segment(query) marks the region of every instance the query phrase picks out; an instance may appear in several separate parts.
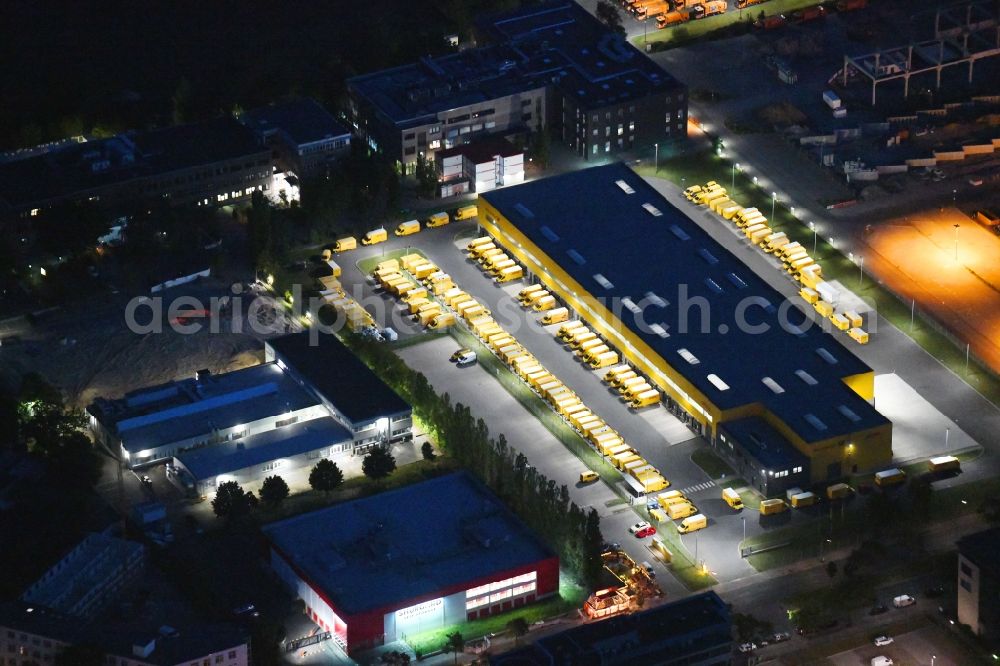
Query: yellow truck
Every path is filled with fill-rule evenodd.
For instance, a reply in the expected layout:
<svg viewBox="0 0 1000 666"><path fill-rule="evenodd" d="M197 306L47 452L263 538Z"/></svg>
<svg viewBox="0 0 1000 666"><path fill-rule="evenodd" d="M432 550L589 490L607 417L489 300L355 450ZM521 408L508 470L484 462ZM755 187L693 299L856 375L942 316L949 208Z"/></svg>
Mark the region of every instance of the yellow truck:
<svg viewBox="0 0 1000 666"><path fill-rule="evenodd" d="M617 386L620 393L625 393L632 387L642 386L643 384L648 385L644 377L638 375L635 377L622 380Z"/></svg>
<svg viewBox="0 0 1000 666"><path fill-rule="evenodd" d="M462 302L472 298L468 293L456 287L454 287L441 295L442 300L448 305L452 307Z"/></svg>
<svg viewBox="0 0 1000 666"><path fill-rule="evenodd" d="M673 520L683 519L697 514L697 510L695 506L689 502L685 501L668 505L665 510L668 516Z"/></svg>
<svg viewBox="0 0 1000 666"><path fill-rule="evenodd" d="M612 387L616 388L620 387L622 383L632 379L640 378L639 374L630 369L615 377L609 382Z"/></svg>
<svg viewBox="0 0 1000 666"><path fill-rule="evenodd" d="M702 514L695 514L695 515L684 518L680 525L677 526L678 533L685 534L699 530L707 527L707 518Z"/></svg>
<svg viewBox="0 0 1000 666"><path fill-rule="evenodd" d="M956 456L939 456L928 459L928 470L933 473L952 472L961 472L960 461Z"/></svg>
<svg viewBox="0 0 1000 666"><path fill-rule="evenodd" d="M802 492L794 494L789 498L792 507L797 508L801 508L815 504L818 502L818 498L813 492Z"/></svg>
<svg viewBox="0 0 1000 666"><path fill-rule="evenodd" d="M503 251L496 253L491 253L484 256L482 263L483 269L488 271L494 269L497 265L507 261L512 261L511 257Z"/></svg>
<svg viewBox="0 0 1000 666"><path fill-rule="evenodd" d="M437 280L431 283L431 288L435 296L441 295L455 286L451 278L446 274Z"/></svg>
<svg viewBox="0 0 1000 666"><path fill-rule="evenodd" d="M733 204L733 201L727 196L723 196L723 197L712 199L709 204L709 208L712 212L719 213L723 207L728 206Z"/></svg>
<svg viewBox="0 0 1000 666"><path fill-rule="evenodd" d="M495 243L491 240L487 242L477 245L470 250L467 256L471 260L477 260L487 251L498 249Z"/></svg>
<svg viewBox="0 0 1000 666"><path fill-rule="evenodd" d="M622 469L625 464L641 457L632 449L618 454L611 459L612 464L618 469Z"/></svg>
<svg viewBox="0 0 1000 666"><path fill-rule="evenodd" d="M854 311L847 311L842 314L848 320L850 327L855 328L860 328L863 324L862 317Z"/></svg>
<svg viewBox="0 0 1000 666"><path fill-rule="evenodd" d="M851 326L849 321L844 315L839 313L835 313L828 317L833 324L835 328L839 330L844 331L848 330Z"/></svg>
<svg viewBox="0 0 1000 666"><path fill-rule="evenodd" d="M740 495L732 488L725 488L722 492L722 499L734 510L739 511L744 508Z"/></svg>
<svg viewBox="0 0 1000 666"><path fill-rule="evenodd" d="M834 306L828 302L821 300L819 300L812 304L817 313L824 317L828 317L832 315L834 311Z"/></svg>
<svg viewBox="0 0 1000 666"><path fill-rule="evenodd" d="M788 244L780 248L776 253L783 261L785 261L797 254L802 253L806 253L806 248L796 241Z"/></svg>
<svg viewBox="0 0 1000 666"><path fill-rule="evenodd" d="M397 236L406 236L418 233L421 229L420 224L418 220L410 220L399 224L393 233Z"/></svg>
<svg viewBox="0 0 1000 666"><path fill-rule="evenodd" d="M541 299L551 297L551 293L544 289L536 291L530 293L522 304L526 307L533 307Z"/></svg>
<svg viewBox="0 0 1000 666"><path fill-rule="evenodd" d="M852 328L848 331L848 335L858 343L863 345L868 344L869 340L869 334L864 330L860 328L856 327Z"/></svg>
<svg viewBox="0 0 1000 666"><path fill-rule="evenodd" d="M895 468L888 469L878 472L874 475L875 484L881 487L887 487L899 484L904 483L906 479L906 474L901 469Z"/></svg>
<svg viewBox="0 0 1000 666"><path fill-rule="evenodd" d="M499 284L515 281L523 278L524 274L523 267L515 264L502 269L496 277L496 282Z"/></svg>
<svg viewBox="0 0 1000 666"><path fill-rule="evenodd" d="M629 406L634 409L640 409L646 407L655 405L659 403L661 399L660 393L655 390L651 389L637 395L629 401Z"/></svg>
<svg viewBox="0 0 1000 666"><path fill-rule="evenodd" d="M744 208L738 212L733 216L733 220L738 224L742 223L751 218L760 214L759 210L755 207L751 207L749 208Z"/></svg>
<svg viewBox="0 0 1000 666"><path fill-rule="evenodd" d="M454 215L455 221L459 221L476 218L478 215L478 209L476 205L468 205L459 208L456 210Z"/></svg>
<svg viewBox="0 0 1000 666"><path fill-rule="evenodd" d="M383 228L368 231L362 239L362 245L369 246L383 242L387 240L387 231Z"/></svg>
<svg viewBox="0 0 1000 666"><path fill-rule="evenodd" d="M589 361L590 358L597 354L611 350L603 341L598 338L583 343L580 348L579 354L584 361Z"/></svg>
<svg viewBox="0 0 1000 666"><path fill-rule="evenodd" d="M431 304L418 311L417 315L421 325L426 326L437 316L442 313L441 312L440 306L436 304Z"/></svg>
<svg viewBox="0 0 1000 666"><path fill-rule="evenodd" d="M640 479L637 479L646 493L653 493L661 491L670 486L670 482L659 473L652 473Z"/></svg>
<svg viewBox="0 0 1000 666"><path fill-rule="evenodd" d="M575 321L565 323L557 332L557 338L567 342L572 339L576 332L582 329L586 329L585 324L579 320L573 320Z"/></svg>
<svg viewBox="0 0 1000 666"><path fill-rule="evenodd" d="M409 270L414 277L420 280L440 270L436 265L428 262L414 266Z"/></svg>
<svg viewBox="0 0 1000 666"><path fill-rule="evenodd" d="M489 267L489 271L493 274L494 278L498 278L502 273L505 270L509 268L519 267L513 259L508 258L501 261L493 261Z"/></svg>
<svg viewBox="0 0 1000 666"><path fill-rule="evenodd" d="M462 312L462 317L467 321L484 314L488 314L488 310L487 310L480 305L476 305L467 309Z"/></svg>
<svg viewBox="0 0 1000 666"><path fill-rule="evenodd" d="M353 237L344 237L336 241L334 246L333 251L338 253L350 250L356 249L357 245L357 240Z"/></svg>
<svg viewBox="0 0 1000 666"><path fill-rule="evenodd" d="M557 303L555 297L551 295L547 295L534 301L532 309L539 312L548 310L556 307Z"/></svg>
<svg viewBox="0 0 1000 666"><path fill-rule="evenodd" d="M784 500L775 498L777 499L765 499L760 502L760 513L763 515L771 515L781 513L788 510L788 505Z"/></svg>
<svg viewBox="0 0 1000 666"><path fill-rule="evenodd" d="M430 303L429 299L425 298L416 298L408 302L408 307L410 314L416 314L422 306L426 305Z"/></svg>
<svg viewBox="0 0 1000 666"><path fill-rule="evenodd" d="M725 220L731 220L737 213L743 209L741 205L735 202L727 206L720 211L720 213Z"/></svg>
<svg viewBox="0 0 1000 666"><path fill-rule="evenodd" d="M770 233L770 229L765 223L759 222L748 226L743 229L744 234L749 237L753 234L762 229L767 229Z"/></svg>
<svg viewBox="0 0 1000 666"><path fill-rule="evenodd" d="M806 302L810 304L814 304L818 301L820 297L818 293L814 289L807 287L802 287L798 293Z"/></svg>
<svg viewBox="0 0 1000 666"><path fill-rule="evenodd" d="M597 339L597 334L590 330L591 329L584 328L577 330L572 336L569 341L569 345L571 348L578 349L583 344L591 340Z"/></svg>
<svg viewBox="0 0 1000 666"><path fill-rule="evenodd" d="M518 300L524 300L528 298L531 294L535 292L543 289L543 285L535 283L537 284L532 284L525 287L520 290L517 295Z"/></svg>
<svg viewBox="0 0 1000 666"><path fill-rule="evenodd" d="M479 237L469 242L466 247L466 250L471 252L475 248L480 245L493 242L491 237L487 236Z"/></svg>
<svg viewBox="0 0 1000 666"><path fill-rule="evenodd" d="M839 500L849 497L852 491L851 487L844 483L837 483L831 485L826 488L826 495L828 500Z"/></svg>
<svg viewBox="0 0 1000 666"><path fill-rule="evenodd" d="M451 313L443 313L436 316L429 324L429 328L437 330L441 330L455 324L455 316Z"/></svg>
<svg viewBox="0 0 1000 666"><path fill-rule="evenodd" d="M398 261L398 265L407 270L411 270L416 266L429 262L429 260L420 254L414 253L403 255ZM387 260L380 263L379 266L392 262L396 262L396 260Z"/></svg>
<svg viewBox="0 0 1000 666"><path fill-rule="evenodd" d="M822 272L822 267L818 264L814 263L800 270L799 277L799 281L805 286L813 289L817 289L818 285L823 283Z"/></svg>
<svg viewBox="0 0 1000 666"><path fill-rule="evenodd" d="M611 383L618 375L631 371L631 367L627 364L622 364L609 369L605 374L602 380L607 383Z"/></svg>
<svg viewBox="0 0 1000 666"><path fill-rule="evenodd" d="M611 366L619 362L619 357L617 353L612 351L608 351L603 353L590 361L589 364L593 369L599 369Z"/></svg>
<svg viewBox="0 0 1000 666"><path fill-rule="evenodd" d="M495 248L486 249L479 254L478 261L480 264L485 266L490 260L491 257L502 255L507 256L501 248Z"/></svg>
<svg viewBox="0 0 1000 666"><path fill-rule="evenodd" d="M445 211L432 214L427 220L425 225L429 228L433 228L443 226L449 224L450 220L449 216Z"/></svg>
<svg viewBox="0 0 1000 666"><path fill-rule="evenodd" d="M543 325L549 325L564 322L568 320L569 314L568 308L564 307L556 308L547 312L540 320Z"/></svg>
<svg viewBox="0 0 1000 666"><path fill-rule="evenodd" d="M630 385L622 388L621 393L626 402L631 402L638 395L648 391L653 390L652 386L645 379L640 383Z"/></svg>
<svg viewBox="0 0 1000 666"><path fill-rule="evenodd" d="M767 237L773 233L772 229L766 226L761 229L759 229L748 236L752 244L757 245L764 241Z"/></svg>
<svg viewBox="0 0 1000 666"><path fill-rule="evenodd" d="M714 202L724 199L728 199L726 190L724 188L720 188L704 196L702 203L710 208Z"/></svg>

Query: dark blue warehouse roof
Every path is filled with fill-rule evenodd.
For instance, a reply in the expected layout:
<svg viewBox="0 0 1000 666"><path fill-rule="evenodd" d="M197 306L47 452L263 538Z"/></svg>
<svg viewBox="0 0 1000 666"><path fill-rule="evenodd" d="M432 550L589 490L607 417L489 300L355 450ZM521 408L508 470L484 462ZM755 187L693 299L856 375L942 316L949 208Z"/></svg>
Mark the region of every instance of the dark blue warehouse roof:
<svg viewBox="0 0 1000 666"><path fill-rule="evenodd" d="M779 470L796 466L808 466L809 460L782 435L763 419L757 416L728 421L720 425L720 430L734 439L757 460L768 469Z"/></svg>
<svg viewBox="0 0 1000 666"><path fill-rule="evenodd" d="M267 537L300 573L334 604L336 611L353 614L395 605L397 610L420 598L434 596L455 585L472 584L490 576L555 557L487 488L466 473L455 473L266 525L263 530Z"/></svg>
<svg viewBox="0 0 1000 666"><path fill-rule="evenodd" d="M785 298L662 196L653 187L623 164L611 164L535 181L481 195L586 290L612 308L625 325L722 410L760 402L808 443L883 425L889 421L841 380L871 369L817 325L795 328L812 322L797 307L782 307ZM767 327L755 333L737 325L737 320ZM708 314L708 326L702 331L703 311Z"/></svg>

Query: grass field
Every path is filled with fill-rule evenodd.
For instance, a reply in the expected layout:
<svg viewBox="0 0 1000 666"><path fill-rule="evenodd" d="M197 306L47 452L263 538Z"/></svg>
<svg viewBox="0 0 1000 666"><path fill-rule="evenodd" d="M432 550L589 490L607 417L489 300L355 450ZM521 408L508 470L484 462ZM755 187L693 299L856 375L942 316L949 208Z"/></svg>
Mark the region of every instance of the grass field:
<svg viewBox="0 0 1000 666"><path fill-rule="evenodd" d="M650 22L645 36L638 36L632 39L633 44L642 49L646 43L657 45L663 43L684 43L740 22L748 23L759 18L762 13L767 16L779 14L788 14L793 11L818 4L816 0L772 0L743 10L732 9L724 13L658 30L654 20Z"/></svg>
<svg viewBox="0 0 1000 666"><path fill-rule="evenodd" d="M770 216L771 199L768 193L743 174L737 171L733 188L732 164L709 151L697 153L661 160L658 171L646 164L637 168L638 174L668 179L682 188L715 180L728 189L730 198L747 207L756 207L768 216L770 226L777 231L784 231L791 240L799 242L806 250L817 249L810 254L823 268L824 278L839 281L876 310L881 315L991 402L1000 406L1000 378L972 359L966 371L965 345L960 348L931 322L925 321L918 310L911 326L911 307L881 285L868 274L862 274L861 267L834 247L821 236L816 236L806 223L796 218L786 206L780 203L776 206L774 217ZM836 332L847 347L856 344L844 334Z"/></svg>

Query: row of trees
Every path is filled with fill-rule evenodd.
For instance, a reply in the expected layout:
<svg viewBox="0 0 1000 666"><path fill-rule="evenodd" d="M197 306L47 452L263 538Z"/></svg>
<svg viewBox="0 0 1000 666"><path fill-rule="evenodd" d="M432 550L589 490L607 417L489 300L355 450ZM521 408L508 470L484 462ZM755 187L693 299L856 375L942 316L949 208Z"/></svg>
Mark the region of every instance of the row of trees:
<svg viewBox="0 0 1000 666"><path fill-rule="evenodd" d="M448 394L441 396L436 394L424 375L412 370L387 347L352 335L346 342L374 371L411 403L416 416L429 430L439 445L489 486L530 528L545 539L560 557L562 564L586 585L594 585L598 582L602 566L601 551L603 540L596 510L585 511L570 500L568 487L558 485L530 465L527 458L510 447L502 434L492 439L483 420L475 418L464 404L452 402Z"/></svg>

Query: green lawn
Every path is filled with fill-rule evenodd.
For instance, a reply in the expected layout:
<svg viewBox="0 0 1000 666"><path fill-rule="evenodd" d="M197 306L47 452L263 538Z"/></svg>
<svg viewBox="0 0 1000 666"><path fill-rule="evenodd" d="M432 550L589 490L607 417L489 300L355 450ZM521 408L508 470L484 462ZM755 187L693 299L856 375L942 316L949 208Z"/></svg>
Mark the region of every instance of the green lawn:
<svg viewBox="0 0 1000 666"><path fill-rule="evenodd" d="M724 476L730 478L734 476L735 472L729 465L713 452L706 448L700 448L693 452L690 458L697 465L713 479L718 479Z"/></svg>
<svg viewBox="0 0 1000 666"><path fill-rule="evenodd" d="M925 321L919 312L911 324L911 309L867 274L862 275L860 267L821 236L815 236L805 221L798 220L781 201L776 205L774 216L770 215L772 204L770 194L740 172L736 173L734 186L732 163L715 155L711 150L661 160L658 171L646 164L636 170L643 176L654 176L670 180L682 188L715 180L728 189L730 198L747 207L757 207L769 220L769 225L777 231L784 231L791 240L801 243L822 266L824 278L839 281L870 305L882 316L994 404L1000 405L1000 378L973 360L966 371L965 351L940 332L936 324ZM856 343L845 334L834 331L848 348ZM719 224L729 224L719 217Z"/></svg>
<svg viewBox="0 0 1000 666"><path fill-rule="evenodd" d="M587 597L586 589L563 580L569 580L570 576L562 575L559 596L498 615L428 631L414 635L406 636L405 640L415 652L424 655L441 649L447 641L447 635L459 631L467 642L487 635L505 632L508 623L517 618L523 618L529 626L539 621L557 617L581 608Z"/></svg>
<svg viewBox="0 0 1000 666"><path fill-rule="evenodd" d="M772 0L743 10L733 9L724 13L658 30L654 19L648 23L645 36L638 36L632 39L633 44L642 50L646 43L653 44L655 49L659 43L678 44L688 42L741 21L745 23L757 19L762 13L768 16L779 14L787 15L793 11L818 4L817 0Z"/></svg>

